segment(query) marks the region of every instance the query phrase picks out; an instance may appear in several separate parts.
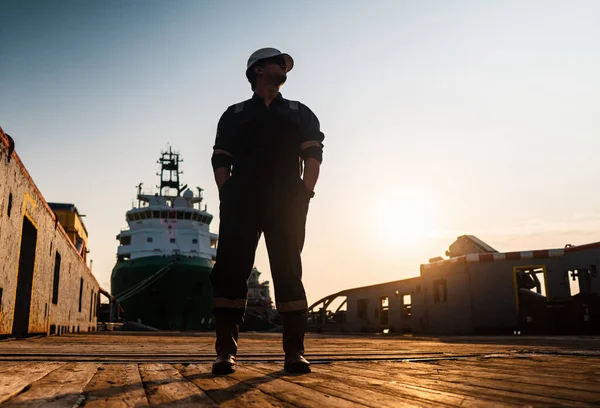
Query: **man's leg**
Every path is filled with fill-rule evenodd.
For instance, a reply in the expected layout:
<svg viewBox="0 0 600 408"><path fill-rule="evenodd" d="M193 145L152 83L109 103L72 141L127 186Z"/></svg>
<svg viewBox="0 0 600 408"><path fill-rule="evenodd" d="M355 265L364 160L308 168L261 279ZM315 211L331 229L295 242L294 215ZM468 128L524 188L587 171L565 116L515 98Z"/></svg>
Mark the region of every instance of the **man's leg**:
<svg viewBox="0 0 600 408"><path fill-rule="evenodd" d="M304 241L304 227L308 205L308 198L301 194L292 196L287 200L282 200L278 203L270 214L270 218L265 227L265 240L268 251L276 298L276 306L282 317L283 323L283 346L285 354L285 362L284 369L291 372L305 373L310 372L310 364L304 357L304 334L306 330L306 323L307 301L302 279L302 270L301 253Z"/></svg>
<svg viewBox="0 0 600 408"><path fill-rule="evenodd" d="M210 277L213 290L213 313L215 320L217 358L213 365L213 374L225 374L233 372L237 347L239 325L242 321L245 313L247 294L247 280L253 267L256 249L260 234L248 205L244 209L237 200L222 199L220 210L220 217L219 238L216 261Z"/></svg>

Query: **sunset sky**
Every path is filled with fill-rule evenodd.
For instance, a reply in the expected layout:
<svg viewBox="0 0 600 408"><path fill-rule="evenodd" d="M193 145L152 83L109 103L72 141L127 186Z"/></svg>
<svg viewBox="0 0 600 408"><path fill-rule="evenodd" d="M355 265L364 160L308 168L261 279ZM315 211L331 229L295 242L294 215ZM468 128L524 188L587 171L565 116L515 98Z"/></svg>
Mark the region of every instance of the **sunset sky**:
<svg viewBox="0 0 600 408"><path fill-rule="evenodd" d="M600 240L600 74L600 1L289 1L23 1L1 0L0 5L0 126L15 139L16 149L47 200L74 203L86 218L94 274L102 286L108 289L117 246L116 235L126 226L125 212L131 208L136 184L156 185L157 158L168 142L183 154L184 183L204 188L209 211L216 216L210 230L218 231L218 198L210 163L217 121L227 106L252 96L244 74L247 57L259 47L275 47L294 56L295 66L282 90L284 97L301 101L317 113L325 136L324 163L308 217L304 280L310 302L342 289L417 276L420 264L443 253L459 234L474 234L500 251L551 248ZM270 281L268 258L262 240L255 264Z"/></svg>

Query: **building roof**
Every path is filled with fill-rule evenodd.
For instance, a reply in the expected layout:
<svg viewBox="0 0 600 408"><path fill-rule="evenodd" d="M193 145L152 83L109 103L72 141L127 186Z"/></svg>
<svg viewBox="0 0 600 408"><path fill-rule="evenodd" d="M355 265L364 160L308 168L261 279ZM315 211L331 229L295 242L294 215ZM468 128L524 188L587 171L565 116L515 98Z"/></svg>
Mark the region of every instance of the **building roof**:
<svg viewBox="0 0 600 408"><path fill-rule="evenodd" d="M495 253L476 253L459 256L448 259L421 265L421 269L427 269L444 266L452 264L468 262L469 263L488 262L514 260L539 259L544 259L563 256L568 253L578 252L591 249L596 249L600 248L600 242L591 243L577 246L567 246L564 248L554 249L534 250L513 252Z"/></svg>
<svg viewBox="0 0 600 408"><path fill-rule="evenodd" d="M86 234L90 235L89 234L80 214L78 211L77 207L73 204L69 203L61 203L49 202L48 204L53 211L61 210L66 211L68 211L76 213L79 218L79 220Z"/></svg>

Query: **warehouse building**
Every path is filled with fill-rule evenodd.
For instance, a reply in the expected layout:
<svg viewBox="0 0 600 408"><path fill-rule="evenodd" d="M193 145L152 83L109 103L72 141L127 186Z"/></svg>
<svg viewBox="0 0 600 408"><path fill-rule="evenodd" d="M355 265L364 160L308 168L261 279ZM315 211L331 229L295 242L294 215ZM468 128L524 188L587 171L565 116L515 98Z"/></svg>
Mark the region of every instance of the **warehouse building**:
<svg viewBox="0 0 600 408"><path fill-rule="evenodd" d="M466 235L458 238L446 253L449 259L435 258L420 266L419 277L346 290L326 297L309 307L309 325L312 330L324 332L391 332L445 335L502 334L600 334L600 278L596 269L600 261L600 243L545 250L500 253L474 236Z"/></svg>
<svg viewBox="0 0 600 408"><path fill-rule="evenodd" d="M0 129L0 337L22 337L34 334L56 334L95 331L97 306L99 302L99 285L86 263L87 245L87 232L80 216L73 204L54 204L55 211L44 199L16 152L14 140ZM66 225L59 223L59 216L64 218Z"/></svg>

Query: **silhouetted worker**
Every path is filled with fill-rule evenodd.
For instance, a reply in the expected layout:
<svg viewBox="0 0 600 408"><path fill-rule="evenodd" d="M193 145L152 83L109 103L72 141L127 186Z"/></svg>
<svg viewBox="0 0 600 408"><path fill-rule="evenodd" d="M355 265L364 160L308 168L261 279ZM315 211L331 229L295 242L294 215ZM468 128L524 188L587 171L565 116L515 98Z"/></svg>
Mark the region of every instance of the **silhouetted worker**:
<svg viewBox="0 0 600 408"><path fill-rule="evenodd" d="M307 306L305 291L302 282L301 252L304 244L306 215L322 162L323 135L317 117L304 104L284 99L279 91L294 63L292 57L273 48L263 48L253 53L247 63L246 74L254 94L252 98L229 107L219 121L212 162L220 199L220 227L216 262L211 274L214 298L213 313L215 317L217 358L211 371L216 374L226 374L234 371L239 325L244 319L248 289L247 282L253 267L259 237L264 233L274 285L277 309L282 316L283 326L283 348L285 352L285 369L291 372L310 373L310 364L303 356Z"/></svg>

